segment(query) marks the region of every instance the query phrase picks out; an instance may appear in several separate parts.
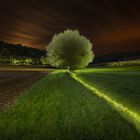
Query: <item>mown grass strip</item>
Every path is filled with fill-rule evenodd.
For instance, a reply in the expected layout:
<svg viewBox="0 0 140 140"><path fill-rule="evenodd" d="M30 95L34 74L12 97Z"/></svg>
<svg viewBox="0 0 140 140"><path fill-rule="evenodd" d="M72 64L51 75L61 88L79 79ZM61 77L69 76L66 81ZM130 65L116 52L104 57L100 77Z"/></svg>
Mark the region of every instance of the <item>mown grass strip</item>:
<svg viewBox="0 0 140 140"><path fill-rule="evenodd" d="M137 113L133 111L132 111L128 108L122 104L117 102L110 97L106 95L102 92L100 91L96 88L88 84L77 76L75 73L71 73L71 77L75 79L75 80L79 82L88 89L101 98L105 100L110 104L125 117L134 124L139 131L140 131L140 115Z"/></svg>

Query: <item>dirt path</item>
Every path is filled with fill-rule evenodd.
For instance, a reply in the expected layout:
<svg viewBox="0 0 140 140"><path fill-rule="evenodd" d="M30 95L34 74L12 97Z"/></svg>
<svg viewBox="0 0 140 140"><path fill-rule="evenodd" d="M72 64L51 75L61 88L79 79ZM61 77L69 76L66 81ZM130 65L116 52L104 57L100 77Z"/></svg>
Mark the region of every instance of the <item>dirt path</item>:
<svg viewBox="0 0 140 140"><path fill-rule="evenodd" d="M4 109L7 106L14 102L15 98L20 95L27 89L35 82L41 79L42 77L46 75L46 72L20 72L22 71L14 72L15 71L11 72L6 72L0 71L0 111Z"/></svg>

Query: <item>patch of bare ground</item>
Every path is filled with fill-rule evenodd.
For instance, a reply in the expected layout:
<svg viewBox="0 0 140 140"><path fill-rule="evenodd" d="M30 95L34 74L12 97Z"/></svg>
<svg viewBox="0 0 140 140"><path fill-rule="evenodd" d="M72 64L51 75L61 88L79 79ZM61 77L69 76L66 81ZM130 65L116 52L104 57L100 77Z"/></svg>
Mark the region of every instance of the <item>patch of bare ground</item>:
<svg viewBox="0 0 140 140"><path fill-rule="evenodd" d="M47 72L31 72L23 71L25 72L21 71L10 71L12 72L8 71L7 72L3 71L0 71L0 111L1 111L5 108L13 103L17 97L23 94L25 90L26 90L32 86L32 84L41 79Z"/></svg>

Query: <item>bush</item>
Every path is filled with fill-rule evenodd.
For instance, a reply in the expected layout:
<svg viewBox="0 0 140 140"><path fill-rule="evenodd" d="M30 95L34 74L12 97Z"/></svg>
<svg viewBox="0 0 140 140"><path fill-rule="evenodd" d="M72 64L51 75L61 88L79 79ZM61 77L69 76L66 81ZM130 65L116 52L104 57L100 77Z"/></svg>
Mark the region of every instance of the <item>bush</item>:
<svg viewBox="0 0 140 140"><path fill-rule="evenodd" d="M40 59L41 62L44 66L48 64L48 58L46 56L42 56Z"/></svg>
<svg viewBox="0 0 140 140"><path fill-rule="evenodd" d="M93 60L94 56L92 49L92 45L89 40L85 37L80 35L78 31L77 30L73 31L71 30L67 30L62 33L57 34L59 35L54 35L53 39L52 40L47 48L48 56L48 60L51 65L58 68L63 68L78 69L82 68L88 65Z"/></svg>

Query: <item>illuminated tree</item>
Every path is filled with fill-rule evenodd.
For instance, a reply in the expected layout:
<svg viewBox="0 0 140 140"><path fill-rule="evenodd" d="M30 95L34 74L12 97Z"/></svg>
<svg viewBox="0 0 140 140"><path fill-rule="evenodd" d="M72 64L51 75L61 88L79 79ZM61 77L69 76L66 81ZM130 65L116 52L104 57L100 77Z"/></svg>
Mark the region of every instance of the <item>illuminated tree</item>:
<svg viewBox="0 0 140 140"><path fill-rule="evenodd" d="M89 40L85 37L81 35L80 34L77 30L73 31L71 30L67 30L62 33L55 35L50 43L47 48L48 56L48 60L51 65L58 68L78 69L82 68L88 65L93 60L94 56L92 49L92 45Z"/></svg>

